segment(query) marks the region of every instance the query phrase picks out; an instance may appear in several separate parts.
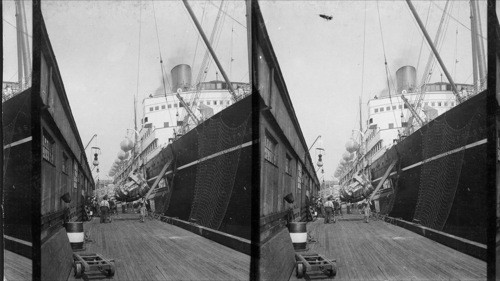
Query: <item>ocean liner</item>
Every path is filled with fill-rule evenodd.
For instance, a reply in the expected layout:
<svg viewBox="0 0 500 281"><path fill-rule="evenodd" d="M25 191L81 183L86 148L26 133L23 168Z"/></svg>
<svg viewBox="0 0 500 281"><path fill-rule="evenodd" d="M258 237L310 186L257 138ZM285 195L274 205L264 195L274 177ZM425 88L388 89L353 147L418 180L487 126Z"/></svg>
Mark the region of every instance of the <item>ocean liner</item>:
<svg viewBox="0 0 500 281"><path fill-rule="evenodd" d="M477 38L481 36L477 28L477 1L471 1L472 15L472 36L475 85L455 84L442 64L438 52L434 53L442 68L449 78L449 82L425 83L417 84L415 67L405 66L396 71L397 83L396 94L391 97L389 93L372 99L368 103L369 115L366 130L359 130L360 140L351 139L346 145L347 150L335 174L339 179L340 187L339 198L345 202L357 202L367 200L374 203L372 208L381 214L400 219L486 245L488 208L486 203L488 197L487 156L487 115L486 108L487 90L485 90L486 72L483 47ZM431 47L435 50L424 28L422 28ZM396 117L401 114L401 121ZM417 22L421 23L416 15Z"/></svg>
<svg viewBox="0 0 500 281"><path fill-rule="evenodd" d="M211 53L224 80L216 80L205 82L199 78L192 82L191 66L184 64L176 65L171 71L171 89L151 95L144 99L140 129L135 131L135 141L127 137L121 144L121 150L108 175L114 177L115 199L120 202L129 202L144 198L150 200L151 206L155 213L187 221L250 240L251 185L252 147L256 142L252 135L252 98L249 83L230 81L218 62L217 58ZM209 50L211 44L206 40ZM193 15L194 22L198 24L196 19Z"/></svg>

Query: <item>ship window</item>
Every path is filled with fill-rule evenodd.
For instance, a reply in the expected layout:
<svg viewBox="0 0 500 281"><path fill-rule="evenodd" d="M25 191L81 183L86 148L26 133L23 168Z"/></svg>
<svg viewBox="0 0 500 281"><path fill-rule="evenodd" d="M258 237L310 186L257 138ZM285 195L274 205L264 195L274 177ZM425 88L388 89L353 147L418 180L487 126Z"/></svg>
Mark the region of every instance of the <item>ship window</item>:
<svg viewBox="0 0 500 281"><path fill-rule="evenodd" d="M178 107L177 103L175 103L173 104L174 108L177 108Z"/></svg>
<svg viewBox="0 0 500 281"><path fill-rule="evenodd" d="M402 109L402 105L399 105L398 108L401 109Z"/></svg>
<svg viewBox="0 0 500 281"><path fill-rule="evenodd" d="M432 101L431 106L435 106L435 102L433 102Z"/></svg>
<svg viewBox="0 0 500 281"><path fill-rule="evenodd" d="M190 106L190 102L185 103L188 105L186 106Z"/></svg>
<svg viewBox="0 0 500 281"><path fill-rule="evenodd" d="M386 109L388 112L390 110L390 106L387 106Z"/></svg>
<svg viewBox="0 0 500 281"><path fill-rule="evenodd" d="M448 106L448 102L444 102L444 106L447 107Z"/></svg>
<svg viewBox="0 0 500 281"><path fill-rule="evenodd" d="M393 123L389 123L389 125L388 123L389 129L393 129L394 128L394 124Z"/></svg>
<svg viewBox="0 0 500 281"><path fill-rule="evenodd" d="M54 164L54 149L55 143L51 136L46 132L44 130L43 135L43 149L42 153L43 155L43 159L44 159L53 164Z"/></svg>
<svg viewBox="0 0 500 281"><path fill-rule="evenodd" d="M383 112L384 110L384 108L382 106L380 109L380 112Z"/></svg>
<svg viewBox="0 0 500 281"><path fill-rule="evenodd" d="M164 122L164 126L165 128L169 127L169 122Z"/></svg>
<svg viewBox="0 0 500 281"><path fill-rule="evenodd" d="M155 106L155 110L159 110L159 106Z"/></svg>
<svg viewBox="0 0 500 281"><path fill-rule="evenodd" d="M161 109L165 109L165 105L163 105L162 104Z"/></svg>
<svg viewBox="0 0 500 281"><path fill-rule="evenodd" d="M441 106L442 103L440 102L438 102L438 106Z"/></svg>
<svg viewBox="0 0 500 281"><path fill-rule="evenodd" d="M63 152L62 170L63 173L67 174L69 173L68 168L68 156Z"/></svg>
<svg viewBox="0 0 500 281"><path fill-rule="evenodd" d="M374 113L378 113L378 108L375 108L374 111Z"/></svg>
<svg viewBox="0 0 500 281"><path fill-rule="evenodd" d="M153 107L150 107L149 110L152 111L154 110Z"/></svg>
<svg viewBox="0 0 500 281"><path fill-rule="evenodd" d="M300 189L301 189L302 185L302 165L299 163L298 162L297 169L297 188Z"/></svg>
<svg viewBox="0 0 500 281"><path fill-rule="evenodd" d="M369 124L372 124L373 122L373 118L370 118L369 120Z"/></svg>
<svg viewBox="0 0 500 281"><path fill-rule="evenodd" d="M226 100L226 104L229 105L230 103L229 99L227 102Z"/></svg>
<svg viewBox="0 0 500 281"><path fill-rule="evenodd" d="M185 106L181 103L179 103L179 107L183 107Z"/></svg>
<svg viewBox="0 0 500 281"><path fill-rule="evenodd" d="M210 105L210 101L206 101L207 105Z"/></svg>
<svg viewBox="0 0 500 281"><path fill-rule="evenodd" d="M168 108L171 108L173 106L170 104L168 104Z"/></svg>
<svg viewBox="0 0 500 281"><path fill-rule="evenodd" d="M222 89L222 84L221 83L217 83L217 89Z"/></svg>
<svg viewBox="0 0 500 281"><path fill-rule="evenodd" d="M395 110L396 110L396 106L392 106L392 109Z"/></svg>
<svg viewBox="0 0 500 281"><path fill-rule="evenodd" d="M203 101L199 101L200 106L202 103L203 105Z"/></svg>
<svg viewBox="0 0 500 281"><path fill-rule="evenodd" d="M223 101L221 99L219 104L222 105L223 105Z"/></svg>
<svg viewBox="0 0 500 281"><path fill-rule="evenodd" d="M287 153L286 157L285 166L285 172L289 175L291 175L291 163L292 159Z"/></svg>
<svg viewBox="0 0 500 281"><path fill-rule="evenodd" d="M148 121L148 117L145 117L144 120L145 123L149 122Z"/></svg>
<svg viewBox="0 0 500 281"><path fill-rule="evenodd" d="M265 160L266 160L275 165L277 164L277 142L269 136L267 134L265 137L265 145L264 156Z"/></svg>
<svg viewBox="0 0 500 281"><path fill-rule="evenodd" d="M428 106L428 102L425 102L424 105L427 106Z"/></svg>
<svg viewBox="0 0 500 281"><path fill-rule="evenodd" d="M183 121L177 121L177 126L182 126L183 125Z"/></svg>
<svg viewBox="0 0 500 281"><path fill-rule="evenodd" d="M214 105L217 105L217 100L214 100Z"/></svg>
<svg viewBox="0 0 500 281"><path fill-rule="evenodd" d="M455 104L454 102L451 102L451 103L452 108Z"/></svg>

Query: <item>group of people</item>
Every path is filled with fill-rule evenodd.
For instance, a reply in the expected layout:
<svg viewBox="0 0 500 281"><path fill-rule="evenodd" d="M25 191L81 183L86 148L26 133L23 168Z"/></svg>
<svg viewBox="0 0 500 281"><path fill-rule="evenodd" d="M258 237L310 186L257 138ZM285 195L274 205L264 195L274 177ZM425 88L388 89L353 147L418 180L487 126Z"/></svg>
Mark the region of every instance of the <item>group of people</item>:
<svg viewBox="0 0 500 281"><path fill-rule="evenodd" d="M99 203L100 223L111 222L110 214L117 214L117 204L113 200L109 200L106 194ZM151 206L149 200L145 200L144 198L138 202L139 206L140 216L140 221L145 223L145 218L152 216L152 211ZM125 207L126 205L122 203L122 212L125 213L126 211Z"/></svg>
<svg viewBox="0 0 500 281"><path fill-rule="evenodd" d="M337 213L341 216L343 216L342 209L340 202L337 200L333 200L333 197L329 196L323 206L325 210L325 216L324 223L326 224L331 222L332 220L334 224L336 221L336 217L335 217ZM364 216L365 223L369 223L370 211L370 203L368 200L364 200L360 205L362 209Z"/></svg>

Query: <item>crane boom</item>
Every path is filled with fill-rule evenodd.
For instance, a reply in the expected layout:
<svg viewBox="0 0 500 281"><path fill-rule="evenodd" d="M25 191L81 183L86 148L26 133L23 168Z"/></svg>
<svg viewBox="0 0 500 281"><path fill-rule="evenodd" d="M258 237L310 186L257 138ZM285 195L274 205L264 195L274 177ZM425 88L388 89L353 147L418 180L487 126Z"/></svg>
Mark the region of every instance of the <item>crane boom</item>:
<svg viewBox="0 0 500 281"><path fill-rule="evenodd" d="M183 106L190 117L195 121L195 122L197 126L200 122L200 120L198 119L190 108L181 96L180 93L181 93L181 89L179 87L175 93L177 98L178 98L180 102Z"/></svg>
<svg viewBox="0 0 500 281"><path fill-rule="evenodd" d="M418 121L420 126L422 126L424 125L424 121L422 119L418 114L413 107L409 102L407 98L402 94L401 93L401 97L403 101L410 111L415 119Z"/></svg>

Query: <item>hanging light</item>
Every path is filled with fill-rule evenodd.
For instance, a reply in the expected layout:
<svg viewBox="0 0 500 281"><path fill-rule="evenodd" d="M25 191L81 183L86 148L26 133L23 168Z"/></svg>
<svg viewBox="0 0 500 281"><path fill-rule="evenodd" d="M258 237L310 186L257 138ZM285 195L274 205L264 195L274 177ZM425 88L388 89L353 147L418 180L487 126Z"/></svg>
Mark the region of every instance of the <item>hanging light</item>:
<svg viewBox="0 0 500 281"><path fill-rule="evenodd" d="M94 153L93 167L94 166L98 166L99 164L98 157L98 153Z"/></svg>
<svg viewBox="0 0 500 281"><path fill-rule="evenodd" d="M317 165L318 167L322 167L323 165L322 159L322 155L320 153L318 156L318 160Z"/></svg>
<svg viewBox="0 0 500 281"><path fill-rule="evenodd" d="M121 141L120 146L120 148L125 152L127 152L134 148L134 143L130 138L126 137Z"/></svg>

